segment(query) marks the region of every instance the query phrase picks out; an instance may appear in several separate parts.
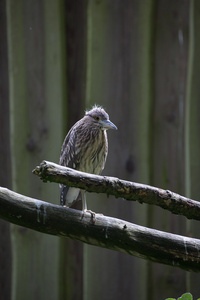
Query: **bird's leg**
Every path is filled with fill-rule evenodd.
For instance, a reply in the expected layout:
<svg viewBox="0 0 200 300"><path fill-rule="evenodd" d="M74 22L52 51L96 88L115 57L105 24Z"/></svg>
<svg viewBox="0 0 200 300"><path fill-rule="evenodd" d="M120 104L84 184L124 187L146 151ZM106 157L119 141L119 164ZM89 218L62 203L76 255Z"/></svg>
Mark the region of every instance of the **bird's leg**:
<svg viewBox="0 0 200 300"><path fill-rule="evenodd" d="M82 205L82 209L83 211L87 211L86 195L86 192L83 190L81 190Z"/></svg>
<svg viewBox="0 0 200 300"><path fill-rule="evenodd" d="M90 213L93 220L95 220L95 212L92 211L87 209L86 196L86 192L83 190L81 190L82 205L82 211L84 212L88 212Z"/></svg>

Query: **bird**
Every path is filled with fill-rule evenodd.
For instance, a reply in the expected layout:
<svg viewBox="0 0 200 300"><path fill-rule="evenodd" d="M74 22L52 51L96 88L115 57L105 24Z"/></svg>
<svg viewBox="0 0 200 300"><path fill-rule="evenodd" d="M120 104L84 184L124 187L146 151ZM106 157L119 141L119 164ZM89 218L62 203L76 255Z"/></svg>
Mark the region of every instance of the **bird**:
<svg viewBox="0 0 200 300"><path fill-rule="evenodd" d="M86 111L84 117L75 123L69 131L65 138L61 149L61 153L59 163L60 165L72 168L79 171L100 175L104 168L107 157L108 151L108 147L107 130L112 129L117 130L117 127L109 120L109 116L106 112L102 106L94 105L91 110ZM81 189L60 184L60 203L62 206L71 207L75 203L81 198L82 202L82 211L88 211L87 207L85 191Z"/></svg>

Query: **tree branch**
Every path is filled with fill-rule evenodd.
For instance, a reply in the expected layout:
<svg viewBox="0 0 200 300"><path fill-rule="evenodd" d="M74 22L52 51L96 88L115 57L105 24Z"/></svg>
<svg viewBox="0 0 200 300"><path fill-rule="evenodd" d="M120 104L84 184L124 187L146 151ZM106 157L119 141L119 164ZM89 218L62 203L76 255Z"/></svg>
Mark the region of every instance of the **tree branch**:
<svg viewBox="0 0 200 300"><path fill-rule="evenodd" d="M0 217L3 219L18 225L24 226L44 233L70 238L76 240L93 245L110 249L125 253L152 261L182 268L186 270L200 272L200 240L194 239L150 229L121 220L96 214L94 218L88 213L56 205L51 204L35 199L21 195L7 189L0 187Z"/></svg>
<svg viewBox="0 0 200 300"><path fill-rule="evenodd" d="M77 171L69 168L67 168L51 162L44 161L32 171L33 173L39 176L43 181L62 183L66 185L83 189L89 192L104 193L108 195L112 195L123 198L130 201L137 201L141 203L152 204L168 210L174 214L183 215L189 219L200 220L200 202L195 201L170 191L151 186L118 179L114 177L100 176Z"/></svg>

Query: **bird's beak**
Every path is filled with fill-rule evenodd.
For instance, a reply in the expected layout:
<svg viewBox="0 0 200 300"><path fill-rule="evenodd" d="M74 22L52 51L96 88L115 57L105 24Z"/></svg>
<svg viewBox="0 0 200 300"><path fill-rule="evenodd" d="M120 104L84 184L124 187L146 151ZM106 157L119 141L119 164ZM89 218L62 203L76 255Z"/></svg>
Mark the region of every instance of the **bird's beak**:
<svg viewBox="0 0 200 300"><path fill-rule="evenodd" d="M113 129L117 130L118 128L109 120L101 120L100 123L102 126L102 127L104 130Z"/></svg>

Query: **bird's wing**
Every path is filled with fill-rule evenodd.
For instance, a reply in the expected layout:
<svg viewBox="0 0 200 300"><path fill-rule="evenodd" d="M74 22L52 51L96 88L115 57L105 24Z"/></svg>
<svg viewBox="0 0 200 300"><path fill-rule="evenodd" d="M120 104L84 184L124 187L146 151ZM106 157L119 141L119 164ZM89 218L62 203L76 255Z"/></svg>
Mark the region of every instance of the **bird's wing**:
<svg viewBox="0 0 200 300"><path fill-rule="evenodd" d="M62 146L60 158L59 164L65 166L72 168L73 168L73 162L76 158L75 157L75 142L76 144L75 137L75 133L72 126L70 131L68 132L67 136L66 136Z"/></svg>
<svg viewBox="0 0 200 300"><path fill-rule="evenodd" d="M75 169L78 169L79 165L79 149L80 149L77 137L77 134L73 126L70 131L68 133L64 141L62 146L60 159L59 164L68 167ZM66 197L69 191L69 187L64 185L60 184L60 201L61 205L65 205L66 199ZM73 202L73 197L76 197L77 191L76 192L73 188L73 193L70 194L72 198L72 202ZM72 203L68 203L66 204L70 207Z"/></svg>

